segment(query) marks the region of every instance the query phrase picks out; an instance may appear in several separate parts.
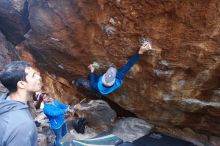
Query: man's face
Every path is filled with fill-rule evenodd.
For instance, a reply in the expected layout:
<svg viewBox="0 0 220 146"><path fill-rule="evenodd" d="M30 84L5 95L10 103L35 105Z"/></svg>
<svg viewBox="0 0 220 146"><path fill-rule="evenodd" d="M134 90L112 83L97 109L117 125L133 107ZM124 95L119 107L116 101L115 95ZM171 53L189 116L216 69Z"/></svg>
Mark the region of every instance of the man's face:
<svg viewBox="0 0 220 146"><path fill-rule="evenodd" d="M36 92L41 91L42 85L42 77L41 79L40 73L31 67L27 67L25 70L26 76L26 84L25 86L27 91L32 93Z"/></svg>

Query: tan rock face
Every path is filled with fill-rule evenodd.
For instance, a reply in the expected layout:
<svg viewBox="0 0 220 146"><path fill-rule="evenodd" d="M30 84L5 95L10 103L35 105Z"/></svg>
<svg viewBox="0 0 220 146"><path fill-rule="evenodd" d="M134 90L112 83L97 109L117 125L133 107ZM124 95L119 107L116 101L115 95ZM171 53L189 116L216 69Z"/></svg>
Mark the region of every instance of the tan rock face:
<svg viewBox="0 0 220 146"><path fill-rule="evenodd" d="M220 2L217 0L201 0L189 1L169 0L165 1L157 0L122 0L111 1L95 0L91 1L83 0L67 0L63 1L57 0L29 0L29 19L32 29L27 35L26 43L29 50L36 60L40 68L57 77L64 79L69 83L74 79L88 76L88 64L96 60L100 65L100 69L97 73L103 72L112 64L118 67L118 68L125 64L129 57L137 51L141 41L147 36L152 40L153 46L157 51L153 53L143 55L140 60L128 74L125 79L124 85L114 93L107 97L126 109L134 113L139 117L149 121L161 127L190 128L199 133L220 136L219 116L220 88L219 76L220 66L220 42L219 23L220 25L219 10Z"/></svg>

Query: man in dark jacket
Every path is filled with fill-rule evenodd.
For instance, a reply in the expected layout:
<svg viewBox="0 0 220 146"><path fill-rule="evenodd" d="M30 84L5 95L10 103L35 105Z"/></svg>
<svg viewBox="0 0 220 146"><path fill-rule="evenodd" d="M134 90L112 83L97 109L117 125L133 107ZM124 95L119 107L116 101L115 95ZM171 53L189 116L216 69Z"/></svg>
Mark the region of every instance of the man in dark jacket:
<svg viewBox="0 0 220 146"><path fill-rule="evenodd" d="M37 130L30 113L28 109L27 101L32 97L34 93L41 90L42 86L42 82L40 74L36 70L32 68L30 64L24 61L15 61L5 66L5 67L0 73L0 80L3 85L7 88L9 92L5 94L3 94L0 98L0 146L14 146L18 145L23 146L37 146Z"/></svg>

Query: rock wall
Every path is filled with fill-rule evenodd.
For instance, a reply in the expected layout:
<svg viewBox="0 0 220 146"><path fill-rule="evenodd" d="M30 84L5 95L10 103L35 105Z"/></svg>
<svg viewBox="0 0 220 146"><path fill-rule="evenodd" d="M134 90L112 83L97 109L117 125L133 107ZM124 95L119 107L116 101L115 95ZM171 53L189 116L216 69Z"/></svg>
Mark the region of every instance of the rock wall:
<svg viewBox="0 0 220 146"><path fill-rule="evenodd" d="M30 28L30 26L28 18L28 4L27 0L1 0L0 3L0 30L4 33L6 37L10 42L14 44L18 44L20 42L25 39L24 35Z"/></svg>
<svg viewBox="0 0 220 146"><path fill-rule="evenodd" d="M33 56L40 69L46 71L50 75L58 77L68 85L74 79L88 76L88 64L96 60L100 65L100 69L96 73L101 73L111 65L122 67L126 62L138 49L142 40L147 37L151 39L156 52L143 55L140 60L127 75L123 86L114 93L105 97L112 100L139 117L156 125L160 128L182 130L187 128L197 133L215 136L220 136L220 125L219 121L220 113L220 85L218 72L220 71L220 51L219 47L220 35L220 1L216 0L196 0L190 1L168 0L164 1L158 0L95 0L91 1L83 0L28 0L28 12L31 29L25 34L24 49L28 50ZM72 87L64 92L72 92ZM208 141L211 137L206 137L203 141ZM70 95L67 100L71 100Z"/></svg>
<svg viewBox="0 0 220 146"><path fill-rule="evenodd" d="M0 70L2 70L4 66L12 61L17 60L19 59L19 55L16 53L15 46L13 44L6 40L5 35L4 37L4 33L3 35L1 31L0 32L0 50L1 48L0 55ZM4 87L0 82L0 92L5 92L8 90L5 88Z"/></svg>

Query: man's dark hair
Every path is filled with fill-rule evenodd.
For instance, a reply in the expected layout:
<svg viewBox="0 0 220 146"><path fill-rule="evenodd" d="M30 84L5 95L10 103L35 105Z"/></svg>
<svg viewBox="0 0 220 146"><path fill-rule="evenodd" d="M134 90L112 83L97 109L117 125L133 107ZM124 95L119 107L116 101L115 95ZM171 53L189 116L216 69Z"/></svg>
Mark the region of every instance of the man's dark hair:
<svg viewBox="0 0 220 146"><path fill-rule="evenodd" d="M0 80L3 85L8 89L10 93L16 92L17 90L17 85L18 81L26 81L26 75L25 70L27 67L31 67L31 64L25 61L14 61L4 67L2 71L0 73Z"/></svg>

